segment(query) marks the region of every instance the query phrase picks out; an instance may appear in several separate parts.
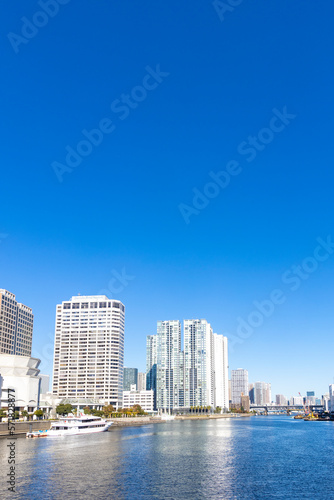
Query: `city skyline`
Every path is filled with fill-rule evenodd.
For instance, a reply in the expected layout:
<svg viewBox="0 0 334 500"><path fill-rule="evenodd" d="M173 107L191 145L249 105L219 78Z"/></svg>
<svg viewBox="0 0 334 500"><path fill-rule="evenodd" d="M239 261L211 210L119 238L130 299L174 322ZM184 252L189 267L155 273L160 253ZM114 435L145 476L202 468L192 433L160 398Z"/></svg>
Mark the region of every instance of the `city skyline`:
<svg viewBox="0 0 334 500"><path fill-rule="evenodd" d="M68 296L104 294L127 304L125 363L145 369L145 335L155 333L156 321L166 318L208 318L218 334L229 337L230 367L246 366L253 380L271 380L273 392L297 394L313 387L318 395L334 377L331 350L334 324L333 309L334 256L333 247L333 179L331 139L333 107L330 35L333 3L319 8L309 2L242 2L221 18L212 3L194 2L191 6L154 3L144 13L140 4L132 5L130 17L126 4L99 3L93 10L89 2L69 2L29 39L14 48L6 33L21 35L25 18L31 20L40 9L38 2L20 0L9 5L3 20L3 65L8 69L1 83L4 115L1 196L2 205L7 208L0 222L0 286L13 292L35 312L33 354L42 359L42 371L51 373L50 361L43 361L52 350L55 306ZM61 180L54 170L55 162L66 167ZM302 369L310 361L312 370Z"/></svg>
<svg viewBox="0 0 334 500"><path fill-rule="evenodd" d="M53 355L54 351L53 342L49 342L48 345L49 351L47 352L48 356L42 356L36 355L37 358L42 358L42 362L40 367L50 378L50 385L52 381L54 365L53 364ZM294 391L289 385L285 393L278 385L272 392L272 400L275 401L275 394L278 395L284 393L284 396L288 401L290 397L299 398L299 393L301 392L303 396L307 394L310 388L314 389L314 384L312 384L305 389L301 391L295 389ZM137 367L135 368L139 373L141 365L143 367L142 371L146 377L147 369L147 346L146 348L145 356L146 362L141 360L139 363L136 358L134 365ZM5 289L2 289L3 296L7 295L10 300L15 302L15 294ZM327 394L326 383L324 390L316 391L315 390L317 398L321 398L322 395ZM22 304L18 303L18 306L20 306L31 315L32 313L32 309ZM232 371L237 369L229 365L229 381L232 377ZM183 330L180 330L180 341L184 342L184 334ZM81 300L81 296L80 293L78 296L74 296L69 300L76 299ZM44 362L49 361L49 369L44 370L44 367L48 364ZM156 340L156 334L149 336ZM48 340L52 340L51 335ZM111 300L107 297L104 297L108 300ZM52 346L52 354L51 351L51 344ZM124 363L124 368L127 368ZM264 376L268 378L267 374ZM255 381L254 377L251 378ZM92 295L87 297L93 297ZM272 386L271 382L269 385ZM147 337L145 340L147 341ZM334 382L334 376L333 379Z"/></svg>

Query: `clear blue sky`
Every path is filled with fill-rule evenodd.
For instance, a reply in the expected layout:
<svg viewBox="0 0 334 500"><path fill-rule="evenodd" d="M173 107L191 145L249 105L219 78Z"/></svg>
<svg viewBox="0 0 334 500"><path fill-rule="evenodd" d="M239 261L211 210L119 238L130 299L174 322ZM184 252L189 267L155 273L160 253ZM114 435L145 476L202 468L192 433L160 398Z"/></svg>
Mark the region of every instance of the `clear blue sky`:
<svg viewBox="0 0 334 500"><path fill-rule="evenodd" d="M1 4L1 63L5 70L1 79L2 154L0 235L0 270L0 286L16 294L18 300L32 307L35 315L33 354L43 358L42 371L51 372L52 339L56 304L77 294L93 294L112 288L110 295L126 303L125 365L145 369L145 336L156 332L156 320L195 318L207 318L215 332L237 337L238 318L246 319L255 310L254 301L265 301L274 289L280 289L285 298L251 335L235 344L229 358L230 368L247 367L251 381L271 381L273 392L291 395L314 389L318 395L327 392L334 375L333 356L334 309L333 304L334 253L321 262L307 261L306 266L315 267L293 292L292 268L313 255L320 239L333 235L333 39L334 3L279 0L244 1L220 17L210 1L163 1L123 2L71 0L52 16L35 14L42 10L36 1L23 0ZM228 184L210 199L198 210L193 189L210 189L210 172L225 171L230 161L238 162ZM66 165L66 146L85 148L83 130L94 130L102 122L109 127L77 167ZM125 286L112 280L124 269L132 278ZM55 161L68 167L60 183L53 167ZM179 209L182 203L192 210L187 225ZM273 119L285 109L290 118ZM163 72L163 76L148 76L153 71ZM23 18L41 25L36 29Z"/></svg>

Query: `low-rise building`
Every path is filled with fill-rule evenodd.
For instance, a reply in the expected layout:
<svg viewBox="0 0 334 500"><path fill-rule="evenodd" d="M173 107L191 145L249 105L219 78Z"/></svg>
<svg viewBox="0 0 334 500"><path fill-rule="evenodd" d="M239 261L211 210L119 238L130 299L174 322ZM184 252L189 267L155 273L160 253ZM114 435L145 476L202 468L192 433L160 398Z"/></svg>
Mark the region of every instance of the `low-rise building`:
<svg viewBox="0 0 334 500"><path fill-rule="evenodd" d="M130 408L135 405L139 405L146 412L153 412L154 393L153 390L143 390L139 391L135 390L131 390L129 391L123 391L123 408ZM132 386L131 389L135 389Z"/></svg>
<svg viewBox="0 0 334 500"><path fill-rule="evenodd" d="M0 354L0 371L3 381L1 400L1 405L4 409L8 407L8 388L11 395L15 400L15 408L20 411L25 410L32 412L38 409L40 393L40 380L38 367L40 363L40 359L20 355Z"/></svg>

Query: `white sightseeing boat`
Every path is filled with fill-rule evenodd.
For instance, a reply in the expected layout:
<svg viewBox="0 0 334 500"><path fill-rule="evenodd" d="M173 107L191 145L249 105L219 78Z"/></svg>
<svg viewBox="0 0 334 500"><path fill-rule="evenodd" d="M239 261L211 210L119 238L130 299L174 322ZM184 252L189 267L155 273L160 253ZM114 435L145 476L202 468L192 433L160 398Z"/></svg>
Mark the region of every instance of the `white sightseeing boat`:
<svg viewBox="0 0 334 500"><path fill-rule="evenodd" d="M88 415L84 415L79 417L70 416L61 418L57 421L51 423L51 429L44 431L39 431L29 432L25 435L29 438L40 437L57 437L71 435L87 434L107 431L113 422L108 422L99 417Z"/></svg>

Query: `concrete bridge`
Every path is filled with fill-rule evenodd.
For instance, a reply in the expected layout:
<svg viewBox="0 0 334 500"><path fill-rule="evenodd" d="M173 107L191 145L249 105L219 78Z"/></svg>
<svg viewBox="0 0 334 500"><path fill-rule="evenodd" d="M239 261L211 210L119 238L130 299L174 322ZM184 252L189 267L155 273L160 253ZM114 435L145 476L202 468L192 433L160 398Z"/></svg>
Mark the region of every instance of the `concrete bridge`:
<svg viewBox="0 0 334 500"><path fill-rule="evenodd" d="M271 411L278 412L283 412L287 413L289 411L304 411L305 407L302 405L296 405L292 406L286 405L273 405L269 404L265 405L259 405L251 404L250 407L251 410L257 410L267 412Z"/></svg>

